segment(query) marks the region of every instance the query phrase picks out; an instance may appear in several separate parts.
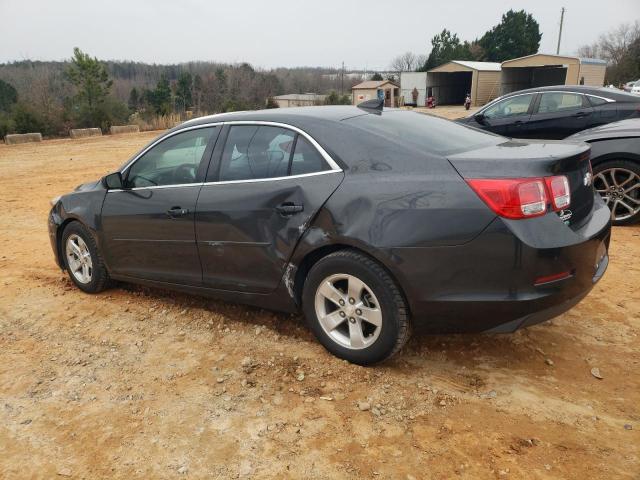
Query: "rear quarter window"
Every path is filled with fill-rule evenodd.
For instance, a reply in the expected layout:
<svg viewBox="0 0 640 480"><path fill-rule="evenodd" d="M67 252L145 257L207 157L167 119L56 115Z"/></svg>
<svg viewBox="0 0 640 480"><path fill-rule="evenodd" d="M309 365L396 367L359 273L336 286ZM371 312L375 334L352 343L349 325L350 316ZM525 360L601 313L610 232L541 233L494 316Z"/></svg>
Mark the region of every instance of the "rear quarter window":
<svg viewBox="0 0 640 480"><path fill-rule="evenodd" d="M604 98L597 97L589 95L587 95L587 98L592 106L599 106L608 103Z"/></svg>
<svg viewBox="0 0 640 480"><path fill-rule="evenodd" d="M381 115L364 115L345 120L355 126L384 138L393 143L398 143L428 153L436 154L445 156L499 143L505 139L494 134L443 119L420 113L404 111L394 111L392 112L385 112Z"/></svg>

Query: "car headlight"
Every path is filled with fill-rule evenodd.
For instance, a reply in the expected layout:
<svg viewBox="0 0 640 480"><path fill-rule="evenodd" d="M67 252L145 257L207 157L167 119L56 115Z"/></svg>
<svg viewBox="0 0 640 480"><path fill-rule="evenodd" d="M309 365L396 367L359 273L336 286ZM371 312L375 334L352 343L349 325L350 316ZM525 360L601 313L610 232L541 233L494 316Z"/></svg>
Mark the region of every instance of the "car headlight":
<svg viewBox="0 0 640 480"><path fill-rule="evenodd" d="M55 196L57 197L53 197L50 201L50 205L52 206L55 206L61 198L61 196Z"/></svg>

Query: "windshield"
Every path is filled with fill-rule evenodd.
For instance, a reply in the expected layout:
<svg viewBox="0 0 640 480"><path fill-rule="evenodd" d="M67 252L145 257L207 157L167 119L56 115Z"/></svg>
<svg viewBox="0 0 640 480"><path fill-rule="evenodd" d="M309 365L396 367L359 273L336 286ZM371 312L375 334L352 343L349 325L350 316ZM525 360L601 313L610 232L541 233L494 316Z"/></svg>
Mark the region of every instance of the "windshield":
<svg viewBox="0 0 640 480"><path fill-rule="evenodd" d="M419 150L445 156L502 142L504 138L491 133L425 114L406 111L386 111L381 115L364 115L345 120L363 129L394 142L413 147Z"/></svg>

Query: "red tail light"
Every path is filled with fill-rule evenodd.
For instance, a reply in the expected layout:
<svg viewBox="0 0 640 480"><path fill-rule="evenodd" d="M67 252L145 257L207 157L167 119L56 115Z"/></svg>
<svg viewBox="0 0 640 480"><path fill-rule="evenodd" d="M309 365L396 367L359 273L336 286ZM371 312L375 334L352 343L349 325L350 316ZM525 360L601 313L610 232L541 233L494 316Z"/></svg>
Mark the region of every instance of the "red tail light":
<svg viewBox="0 0 640 480"><path fill-rule="evenodd" d="M544 182L540 179L526 179L477 179L467 180L470 186L495 213L503 217L513 219L529 218L545 214L547 200Z"/></svg>
<svg viewBox="0 0 640 480"><path fill-rule="evenodd" d="M568 180L566 176L545 177L545 181L552 200L553 206L555 210L561 210L568 207L570 203L570 190Z"/></svg>
<svg viewBox="0 0 640 480"><path fill-rule="evenodd" d="M536 278L534 282L534 286L538 286L566 279L572 277L573 273L570 271L566 271L558 273L540 277Z"/></svg>
<svg viewBox="0 0 640 480"><path fill-rule="evenodd" d="M479 196L496 214L505 218L514 219L533 218L547 213L547 204L551 202L553 210L560 210L570 206L570 190L568 180L564 175L544 178L492 179L471 179L466 181Z"/></svg>

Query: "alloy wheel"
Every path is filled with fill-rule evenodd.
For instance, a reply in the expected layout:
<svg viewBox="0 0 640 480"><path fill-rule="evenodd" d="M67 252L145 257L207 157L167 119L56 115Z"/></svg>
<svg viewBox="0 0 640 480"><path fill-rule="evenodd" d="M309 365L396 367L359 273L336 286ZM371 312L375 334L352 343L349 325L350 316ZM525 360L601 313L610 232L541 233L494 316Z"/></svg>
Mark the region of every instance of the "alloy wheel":
<svg viewBox="0 0 640 480"><path fill-rule="evenodd" d="M378 339L382 326L382 313L379 302L370 287L357 277L347 274L334 274L324 279L317 288L315 298L315 312L322 329L334 341L345 348L357 350L369 347Z"/></svg>
<svg viewBox="0 0 640 480"><path fill-rule="evenodd" d="M91 282L93 270L93 264L91 254L85 241L78 234L71 234L66 241L65 251L68 265L72 274L77 281L83 284L87 284Z"/></svg>
<svg viewBox="0 0 640 480"><path fill-rule="evenodd" d="M601 195L607 206L611 209L614 221L622 221L628 219L640 212L640 176L629 169L616 167L604 170L595 175L594 180L594 189Z"/></svg>

